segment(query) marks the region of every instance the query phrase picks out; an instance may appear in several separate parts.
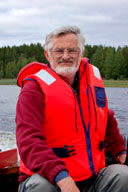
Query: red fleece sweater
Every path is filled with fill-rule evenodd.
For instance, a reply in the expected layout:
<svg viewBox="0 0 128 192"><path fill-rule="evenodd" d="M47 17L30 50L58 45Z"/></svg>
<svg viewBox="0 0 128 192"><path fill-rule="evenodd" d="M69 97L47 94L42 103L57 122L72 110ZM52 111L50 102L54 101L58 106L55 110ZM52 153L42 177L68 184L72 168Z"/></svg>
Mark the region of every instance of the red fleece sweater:
<svg viewBox="0 0 128 192"><path fill-rule="evenodd" d="M31 171L39 173L42 176L48 179L52 184L55 178L58 173L64 170L67 170L64 161L55 155L52 149L46 144L45 137L42 131L42 127L44 115L45 99L43 94L38 84L34 81L29 81L22 89L18 99L16 111L16 136L17 144L20 156L20 157L24 163ZM116 119L115 119L113 111L109 111L108 119L108 123L106 135L106 140L105 145L108 151L111 151L113 154L115 156L122 151L126 150L124 146L124 141L122 137L119 132ZM29 176L20 172L19 177L19 182L23 181Z"/></svg>

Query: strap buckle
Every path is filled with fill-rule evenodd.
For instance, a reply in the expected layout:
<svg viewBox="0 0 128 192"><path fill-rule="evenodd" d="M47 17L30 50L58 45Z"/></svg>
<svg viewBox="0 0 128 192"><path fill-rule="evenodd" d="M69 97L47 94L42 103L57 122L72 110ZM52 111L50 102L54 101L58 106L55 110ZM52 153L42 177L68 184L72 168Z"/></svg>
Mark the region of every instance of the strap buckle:
<svg viewBox="0 0 128 192"><path fill-rule="evenodd" d="M52 148L54 152L56 155L57 156L61 158L68 157L75 155L77 153L74 153L75 151L73 144L72 146L63 145L65 146L62 148Z"/></svg>

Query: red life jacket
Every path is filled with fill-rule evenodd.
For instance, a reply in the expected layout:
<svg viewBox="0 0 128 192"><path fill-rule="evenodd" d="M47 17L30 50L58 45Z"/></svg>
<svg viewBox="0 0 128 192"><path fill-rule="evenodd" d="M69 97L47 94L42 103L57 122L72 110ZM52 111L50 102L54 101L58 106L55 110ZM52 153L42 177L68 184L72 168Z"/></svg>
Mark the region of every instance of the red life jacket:
<svg viewBox="0 0 128 192"><path fill-rule="evenodd" d="M45 119L43 125L43 133L45 134L47 143L51 148L56 149L62 149L66 148L67 152L73 147L75 151L75 155L68 155L62 158L65 162L67 168L68 168L70 176L76 181L80 181L88 178L94 174L96 174L101 168L105 167L104 142L107 123L108 107L107 100L102 79L98 69L90 64L88 58L83 58L81 62L79 70L80 84L80 97L78 97L75 91L72 87L68 84L59 76L45 64L37 63L32 63L26 66L20 72L18 76L18 85L22 87L22 83L23 84L30 80L36 80L39 84L45 96ZM27 169L27 167L21 162L19 170L29 175L33 175L33 172Z"/></svg>

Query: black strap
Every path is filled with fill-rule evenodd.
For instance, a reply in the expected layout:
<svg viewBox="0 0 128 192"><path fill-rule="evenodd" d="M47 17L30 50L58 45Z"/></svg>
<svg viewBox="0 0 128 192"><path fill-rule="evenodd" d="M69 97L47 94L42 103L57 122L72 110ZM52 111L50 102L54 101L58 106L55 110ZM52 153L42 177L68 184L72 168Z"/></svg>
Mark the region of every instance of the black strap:
<svg viewBox="0 0 128 192"><path fill-rule="evenodd" d="M100 141L99 148L101 152L105 147L105 142L104 141Z"/></svg>
<svg viewBox="0 0 128 192"><path fill-rule="evenodd" d="M52 148L54 152L56 155L57 156L61 158L73 156L71 155L75 155L74 151L76 150L73 148L75 146L70 146L64 145L64 147L62 148Z"/></svg>

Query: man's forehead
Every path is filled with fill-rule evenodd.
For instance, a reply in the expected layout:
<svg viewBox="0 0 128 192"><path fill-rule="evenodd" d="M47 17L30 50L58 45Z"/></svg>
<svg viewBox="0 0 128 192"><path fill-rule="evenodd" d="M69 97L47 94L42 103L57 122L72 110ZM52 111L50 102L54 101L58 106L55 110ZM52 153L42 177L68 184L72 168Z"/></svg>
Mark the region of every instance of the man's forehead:
<svg viewBox="0 0 128 192"><path fill-rule="evenodd" d="M60 33L59 35L55 35L53 38L53 39L64 38L69 37L73 37L77 39L77 35L74 33L71 32L67 33Z"/></svg>
<svg viewBox="0 0 128 192"><path fill-rule="evenodd" d="M73 45L77 45L78 44L78 40L76 35L73 33L67 33L69 34L65 34L53 37L52 42L53 42L53 46L56 45L62 45L67 44L68 45L72 44Z"/></svg>

